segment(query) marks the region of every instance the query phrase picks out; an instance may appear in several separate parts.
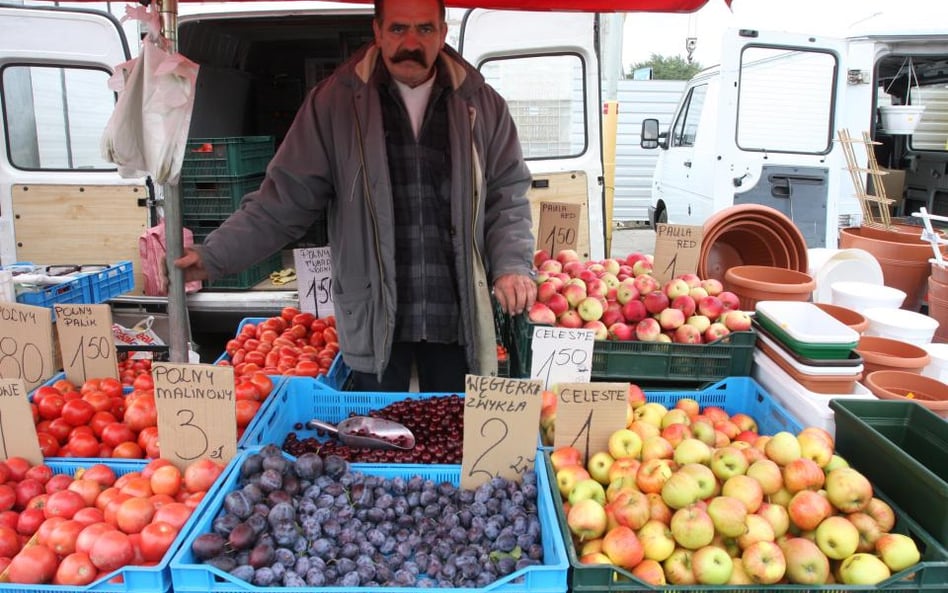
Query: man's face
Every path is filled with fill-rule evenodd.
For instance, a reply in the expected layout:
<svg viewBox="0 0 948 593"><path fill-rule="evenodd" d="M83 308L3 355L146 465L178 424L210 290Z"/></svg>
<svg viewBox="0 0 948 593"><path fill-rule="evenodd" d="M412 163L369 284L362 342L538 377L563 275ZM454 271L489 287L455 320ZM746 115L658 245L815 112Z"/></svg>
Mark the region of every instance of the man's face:
<svg viewBox="0 0 948 593"><path fill-rule="evenodd" d="M416 86L424 82L430 77L436 56L443 46L446 38L447 30L446 24L442 22L439 5L436 0L389 0L384 7L384 21L380 24L376 19L373 24L376 43L380 48L385 63L393 78L411 87Z"/></svg>

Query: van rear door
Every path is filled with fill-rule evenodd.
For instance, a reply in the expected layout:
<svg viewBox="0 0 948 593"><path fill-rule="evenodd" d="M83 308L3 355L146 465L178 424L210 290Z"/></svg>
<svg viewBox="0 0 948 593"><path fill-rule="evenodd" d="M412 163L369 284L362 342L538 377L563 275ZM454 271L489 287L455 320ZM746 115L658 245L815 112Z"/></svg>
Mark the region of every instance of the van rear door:
<svg viewBox="0 0 948 593"><path fill-rule="evenodd" d="M540 203L546 201L580 204L580 221L576 241L578 254L584 259L602 259L605 251L605 229L602 152L601 145L601 81L596 39L599 33L599 14L579 12L526 12L475 9L466 13L461 26L460 48L462 55L482 72L486 79L507 101L517 126L526 159L533 175L533 186L529 196L532 205L534 233L538 234ZM556 238L537 236L538 248L549 248Z"/></svg>
<svg viewBox="0 0 948 593"><path fill-rule="evenodd" d="M142 280L136 240L148 224L148 192L144 179L130 180L120 178L114 165L100 156L100 137L115 104L115 95L106 85L114 67L131 57L120 22L106 13L90 10L0 5L0 101L2 108L0 131L4 143L0 166L0 262L7 264L17 261L51 264L97 264L131 260L135 263L136 290L141 293Z"/></svg>
<svg viewBox="0 0 948 593"><path fill-rule="evenodd" d="M719 123L715 153L722 156L713 180L714 211L731 204L758 203L774 207L793 219L811 247L836 246L840 175L847 175L843 167L842 149L835 140L847 77L845 42L841 39L787 33L750 30L732 31L725 37L722 52Z"/></svg>

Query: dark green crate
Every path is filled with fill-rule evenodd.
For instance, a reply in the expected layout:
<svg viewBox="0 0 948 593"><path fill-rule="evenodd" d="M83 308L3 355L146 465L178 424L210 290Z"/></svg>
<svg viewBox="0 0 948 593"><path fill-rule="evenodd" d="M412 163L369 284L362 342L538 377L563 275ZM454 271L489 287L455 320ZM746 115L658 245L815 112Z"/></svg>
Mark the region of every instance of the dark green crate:
<svg viewBox="0 0 948 593"><path fill-rule="evenodd" d="M243 136L241 137L193 138L188 141L182 165L182 179L224 176L244 176L260 174L264 172L274 154L274 136Z"/></svg>
<svg viewBox="0 0 948 593"><path fill-rule="evenodd" d="M703 384L737 376L749 376L753 365L753 355L756 343L756 332L752 331L733 332L721 340L706 344L686 344L631 341L606 341L598 340L594 343L591 376L593 380L617 380L651 384ZM532 356L532 340L534 324L529 322L523 314L509 320L508 334L510 338L508 349L512 357L511 370L515 377L525 378L530 376L530 368Z"/></svg>
<svg viewBox="0 0 948 593"><path fill-rule="evenodd" d="M278 252L265 260L247 269L242 272L221 278L213 282L206 284L206 288L222 289L245 290L252 288L261 281L269 277L271 272L281 269L282 259L282 255Z"/></svg>
<svg viewBox="0 0 948 593"><path fill-rule="evenodd" d="M887 581L871 586L843 585L810 585L784 584L768 585L764 590L759 587L718 585L652 586L632 575L630 571L612 565L598 564L583 564L579 560L563 510L563 499L558 489L554 471L550 459L551 450L544 450L542 456L547 472L551 477L548 481L553 497L559 529L565 543L570 568L569 573L568 590L574 593L641 591L685 591L689 593L746 593L750 591L785 592L806 593L810 592L889 591L948 591L948 551L883 492L875 491L876 496L891 505L896 517L896 522L892 532L908 535L914 539L921 554L921 560L918 564L892 575Z"/></svg>
<svg viewBox="0 0 948 593"><path fill-rule="evenodd" d="M925 407L914 402L832 399L829 405L835 411L836 447L840 454L856 467L862 468L867 478L886 492L914 519L941 542L948 547L948 423Z"/></svg>
<svg viewBox="0 0 948 593"><path fill-rule="evenodd" d="M221 222L238 209L245 194L258 190L263 179L262 175L238 178L232 177L222 177L203 179L182 179L180 184L182 205L182 215L185 226L189 223L200 223L204 221Z"/></svg>

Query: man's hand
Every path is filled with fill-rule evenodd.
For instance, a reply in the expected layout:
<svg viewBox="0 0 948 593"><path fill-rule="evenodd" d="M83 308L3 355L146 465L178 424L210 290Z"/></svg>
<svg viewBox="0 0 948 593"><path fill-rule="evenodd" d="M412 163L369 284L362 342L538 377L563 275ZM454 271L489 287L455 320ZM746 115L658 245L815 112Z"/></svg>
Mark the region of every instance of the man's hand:
<svg viewBox="0 0 948 593"><path fill-rule="evenodd" d="M202 258L199 251L191 247L185 247L183 255L174 261L175 268L183 269L184 282L197 281L202 281L208 279L208 273L204 267Z"/></svg>
<svg viewBox="0 0 948 593"><path fill-rule="evenodd" d="M517 274L506 274L497 278L494 283L493 292L504 312L511 314L519 314L529 309L534 303L536 296L536 284L530 276Z"/></svg>

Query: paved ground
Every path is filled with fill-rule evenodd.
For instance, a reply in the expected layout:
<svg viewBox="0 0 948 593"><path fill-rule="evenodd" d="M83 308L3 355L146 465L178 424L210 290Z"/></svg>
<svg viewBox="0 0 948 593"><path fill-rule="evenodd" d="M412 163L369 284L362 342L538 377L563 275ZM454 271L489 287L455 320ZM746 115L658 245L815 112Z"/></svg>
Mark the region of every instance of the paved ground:
<svg viewBox="0 0 948 593"><path fill-rule="evenodd" d="M626 256L635 252L640 252L650 254L654 254L655 239L655 232L650 228L633 228L631 229L617 229L613 231L612 236L611 249L608 255L616 257Z"/></svg>

